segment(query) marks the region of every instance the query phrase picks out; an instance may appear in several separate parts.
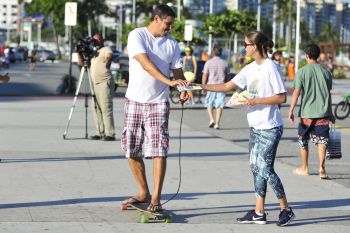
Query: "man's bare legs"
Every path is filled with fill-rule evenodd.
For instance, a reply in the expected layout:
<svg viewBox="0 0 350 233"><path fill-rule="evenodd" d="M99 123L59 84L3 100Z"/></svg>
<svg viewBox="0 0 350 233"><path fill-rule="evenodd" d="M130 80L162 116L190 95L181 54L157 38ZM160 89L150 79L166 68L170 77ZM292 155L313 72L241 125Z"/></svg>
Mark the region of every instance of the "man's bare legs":
<svg viewBox="0 0 350 233"><path fill-rule="evenodd" d="M300 149L300 154L301 162L301 166L293 170L293 173L297 175L309 175L308 162L308 153L309 155L308 147L303 147L301 148Z"/></svg>
<svg viewBox="0 0 350 233"><path fill-rule="evenodd" d="M321 143L317 144L318 149L319 161L320 165L319 170L319 175L320 177L326 179L324 178L328 178L328 176L325 169L325 162L326 150L326 146L323 144L319 144Z"/></svg>
<svg viewBox="0 0 350 233"><path fill-rule="evenodd" d="M220 121L222 114L222 110L224 109L220 108L216 108L215 124L218 128L219 126Z"/></svg>
<svg viewBox="0 0 350 233"><path fill-rule="evenodd" d="M306 174L310 173L309 172L308 165L308 158L309 152L308 147L302 147L304 148L300 148L300 152L301 162L300 170Z"/></svg>
<svg viewBox="0 0 350 233"><path fill-rule="evenodd" d="M215 121L214 119L213 108L209 108L208 106L207 111L210 119L210 123L209 127L213 127L218 128L219 126L220 121L222 114L222 110L224 109L220 108L216 108L215 113Z"/></svg>
<svg viewBox="0 0 350 233"><path fill-rule="evenodd" d="M138 194L134 196L134 198L140 201L145 201L149 196L149 190L147 182L145 170L145 166L144 162L142 158L129 158L128 160L129 166L133 174L139 190L139 192Z"/></svg>
<svg viewBox="0 0 350 233"><path fill-rule="evenodd" d="M154 158L153 159L153 166L154 189L151 202L152 204L156 205L160 204L161 193L163 185L165 175L166 171L166 166L167 162L165 157L156 157Z"/></svg>
<svg viewBox="0 0 350 233"><path fill-rule="evenodd" d="M138 194L134 196L137 200L144 201L149 197L149 189L146 177L145 167L144 162L142 158L129 158L128 160L131 170L133 174L139 190ZM166 157L154 157L153 162L154 190L152 196L151 203L155 205L160 204L161 193L163 185L166 169Z"/></svg>
<svg viewBox="0 0 350 233"><path fill-rule="evenodd" d="M215 122L214 119L213 113L213 109L209 107L208 106L207 111L210 119L210 123L209 127L213 127Z"/></svg>

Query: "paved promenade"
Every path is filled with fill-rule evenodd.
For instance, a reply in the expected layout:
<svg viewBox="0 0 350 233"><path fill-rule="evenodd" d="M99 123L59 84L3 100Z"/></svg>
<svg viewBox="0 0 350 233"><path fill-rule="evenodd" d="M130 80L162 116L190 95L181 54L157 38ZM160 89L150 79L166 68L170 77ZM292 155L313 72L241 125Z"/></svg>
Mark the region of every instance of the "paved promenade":
<svg viewBox="0 0 350 233"><path fill-rule="evenodd" d="M275 167L284 184L289 202L297 216L290 226L281 229L275 225L279 212L278 202L270 188L267 197L268 225L239 225L235 219L254 207L253 179L249 167L249 160L246 148L231 141L222 139L206 132L196 129L190 124L182 124L182 149L181 158L182 180L180 193L175 199L163 207L173 214L174 224L140 224L137 211L120 211L119 202L137 192L126 160L120 147L120 135L122 128L123 98L115 98L115 117L117 137L117 142L109 142L85 140L85 118L84 99L79 97L72 119L66 140L62 139L72 101L71 97L0 97L0 156L2 160L0 172L0 232L21 233L40 232L63 233L168 232L199 232L203 233L222 232L298 232L302 233L317 232L350 232L350 189L331 180L320 180L318 176L302 177L291 175L292 165L276 161ZM170 123L170 155L162 200L170 198L177 188L179 180L179 162L178 157L179 141L179 117L172 117ZM150 186L152 187L152 161L146 161ZM89 108L88 115L89 136L95 133ZM207 119L206 114L200 114L198 118Z"/></svg>

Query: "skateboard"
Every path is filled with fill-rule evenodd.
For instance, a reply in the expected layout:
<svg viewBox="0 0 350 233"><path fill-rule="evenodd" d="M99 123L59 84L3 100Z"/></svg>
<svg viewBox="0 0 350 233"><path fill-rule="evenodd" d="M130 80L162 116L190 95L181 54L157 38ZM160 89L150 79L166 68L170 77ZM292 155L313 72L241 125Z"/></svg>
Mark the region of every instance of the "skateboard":
<svg viewBox="0 0 350 233"><path fill-rule="evenodd" d="M164 210L157 212L153 212L147 211L147 206L148 208L149 203L130 203L127 208L122 208L123 210L131 209L135 209L139 211L140 211L140 222L143 223L153 223L158 222L171 223L172 221L172 216L164 211Z"/></svg>

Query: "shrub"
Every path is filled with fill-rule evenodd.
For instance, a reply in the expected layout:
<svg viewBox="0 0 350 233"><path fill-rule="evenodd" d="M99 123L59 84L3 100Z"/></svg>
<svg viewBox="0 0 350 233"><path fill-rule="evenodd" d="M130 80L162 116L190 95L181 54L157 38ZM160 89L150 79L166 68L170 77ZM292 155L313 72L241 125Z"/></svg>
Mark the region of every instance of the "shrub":
<svg viewBox="0 0 350 233"><path fill-rule="evenodd" d="M333 77L335 79L346 79L347 77L345 73L341 71L335 71Z"/></svg>

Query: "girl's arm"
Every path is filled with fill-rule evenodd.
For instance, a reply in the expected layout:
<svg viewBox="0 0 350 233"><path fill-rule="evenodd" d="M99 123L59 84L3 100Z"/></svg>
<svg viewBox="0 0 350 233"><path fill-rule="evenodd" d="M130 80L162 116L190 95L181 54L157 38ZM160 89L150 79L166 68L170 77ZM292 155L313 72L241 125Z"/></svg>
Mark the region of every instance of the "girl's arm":
<svg viewBox="0 0 350 233"><path fill-rule="evenodd" d="M254 105L261 104L270 105L281 104L286 102L286 93L281 93L270 97L266 97L250 99L247 99L246 105Z"/></svg>
<svg viewBox="0 0 350 233"><path fill-rule="evenodd" d="M225 92L236 89L238 87L235 83L230 80L230 81L227 82L222 84L202 84L201 86L203 90L215 92Z"/></svg>

